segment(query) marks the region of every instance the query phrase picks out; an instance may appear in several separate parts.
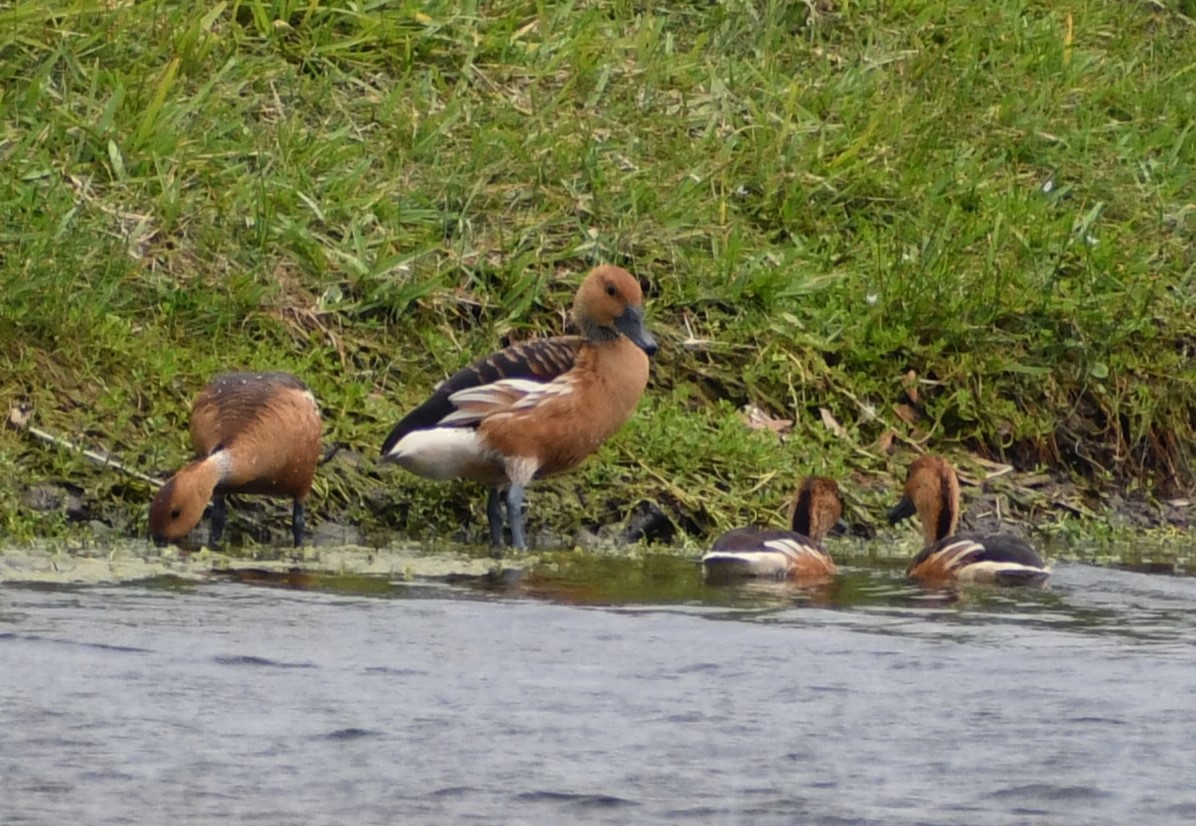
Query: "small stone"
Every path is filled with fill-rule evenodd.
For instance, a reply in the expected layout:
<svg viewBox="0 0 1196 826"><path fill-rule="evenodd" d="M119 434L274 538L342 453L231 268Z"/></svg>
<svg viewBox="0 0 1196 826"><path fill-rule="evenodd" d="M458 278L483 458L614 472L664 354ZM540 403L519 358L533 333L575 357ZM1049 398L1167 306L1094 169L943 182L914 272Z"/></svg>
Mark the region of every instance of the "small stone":
<svg viewBox="0 0 1196 826"><path fill-rule="evenodd" d="M69 520L73 522L80 522L88 520L90 515L89 509L82 496L69 491L66 494L65 512Z"/></svg>
<svg viewBox="0 0 1196 826"><path fill-rule="evenodd" d="M585 527L581 527L577 531L574 537L574 544L578 547L587 550L592 550L609 544L609 540L605 540L595 532Z"/></svg>
<svg viewBox="0 0 1196 826"><path fill-rule="evenodd" d="M83 490L74 485L49 483L33 485L25 489L21 497L21 504L28 509L39 512L63 511L71 521L83 521L89 518L88 508L83 498Z"/></svg>
<svg viewBox="0 0 1196 826"><path fill-rule="evenodd" d="M113 527L99 520L93 519L88 521L88 525L93 537L97 540L106 540L112 538L116 532Z"/></svg>
<svg viewBox="0 0 1196 826"><path fill-rule="evenodd" d="M54 485L44 484L40 484L27 487L21 496L21 504L28 509L39 512L49 512L58 510L62 506L63 498L63 491Z"/></svg>
<svg viewBox="0 0 1196 826"><path fill-rule="evenodd" d="M633 508L623 535L623 540L629 544L642 540L652 542L671 543L676 533L676 527L668 516L654 502L642 501Z"/></svg>

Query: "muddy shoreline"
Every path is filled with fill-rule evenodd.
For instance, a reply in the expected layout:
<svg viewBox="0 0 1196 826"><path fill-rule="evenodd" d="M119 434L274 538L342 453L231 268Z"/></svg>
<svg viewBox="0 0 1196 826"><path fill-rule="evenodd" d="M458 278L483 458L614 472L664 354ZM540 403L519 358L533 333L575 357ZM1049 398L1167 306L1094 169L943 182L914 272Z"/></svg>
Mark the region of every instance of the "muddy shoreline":
<svg viewBox="0 0 1196 826"><path fill-rule="evenodd" d="M1028 537L1053 535L1072 526L1073 532L1171 530L1187 532L1196 524L1196 498L1156 499L1114 487L1095 495L1061 474L1025 473L1002 469L982 479L977 473L961 472L963 514L960 532L1013 532ZM458 524L443 535L431 530L415 537L395 524L394 514L410 511L411 503L350 453L320 472L331 477L328 490L344 490L364 482L365 495L355 497L331 495L309 502L309 548L354 547L377 550L399 543L445 542L466 547L485 543L484 518L472 490L444 490L452 500ZM640 543L671 546L704 544L713 536L700 527L701 517L665 497L613 504L611 510L624 516L602 524L580 521L572 531L552 531L540 527L533 508L529 526L533 548L617 549ZM64 538L80 538L97 547L144 539L145 511L149 504L122 497L97 498L74 482L52 481L19 485L21 509L42 514L59 514L66 522ZM289 503L252 496L230 497L229 546L289 546ZM846 481L846 518L856 538L866 541L889 530L883 516L898 487L897 480L880 476ZM182 547L200 549L207 532L206 520Z"/></svg>

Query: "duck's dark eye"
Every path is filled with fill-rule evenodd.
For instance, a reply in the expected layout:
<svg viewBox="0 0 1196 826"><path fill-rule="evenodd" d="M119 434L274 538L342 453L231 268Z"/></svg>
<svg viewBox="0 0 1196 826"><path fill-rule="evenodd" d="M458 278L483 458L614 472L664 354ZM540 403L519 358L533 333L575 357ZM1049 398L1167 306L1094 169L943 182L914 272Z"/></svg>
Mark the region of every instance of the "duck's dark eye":
<svg viewBox="0 0 1196 826"><path fill-rule="evenodd" d="M608 284L605 290L607 295L612 297L616 295L618 291L616 287L612 284Z"/></svg>
<svg viewBox="0 0 1196 826"><path fill-rule="evenodd" d="M175 508L170 511L170 516L172 520L180 518L181 512L181 508Z"/></svg>

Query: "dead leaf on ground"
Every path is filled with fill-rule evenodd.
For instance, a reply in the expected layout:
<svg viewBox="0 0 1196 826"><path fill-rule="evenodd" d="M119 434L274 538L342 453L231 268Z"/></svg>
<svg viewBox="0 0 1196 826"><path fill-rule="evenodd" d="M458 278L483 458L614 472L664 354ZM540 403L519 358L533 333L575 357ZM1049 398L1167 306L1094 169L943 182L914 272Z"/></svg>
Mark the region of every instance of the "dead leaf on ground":
<svg viewBox="0 0 1196 826"><path fill-rule="evenodd" d="M848 434L844 427L837 421L829 409L824 407L820 407L819 411L821 419L824 424L832 433L841 438L848 438Z"/></svg>
<svg viewBox="0 0 1196 826"><path fill-rule="evenodd" d="M1014 470L1013 466L1006 463L989 460L971 453L970 458L972 462L987 470L986 478L994 478L1008 474Z"/></svg>
<svg viewBox="0 0 1196 826"><path fill-rule="evenodd" d="M791 429L793 424L793 420L775 418L756 405L748 404L741 411L740 415L749 429L756 430L768 430L774 432L783 440L785 436Z"/></svg>
<svg viewBox="0 0 1196 826"><path fill-rule="evenodd" d="M889 428L878 437L873 446L875 451L885 455L891 452L894 440L897 435L895 429Z"/></svg>
<svg viewBox="0 0 1196 826"><path fill-rule="evenodd" d="M919 415L916 409L911 405L903 403L898 403L893 406L893 410L900 419L911 425L916 423L919 419Z"/></svg>
<svg viewBox="0 0 1196 826"><path fill-rule="evenodd" d="M903 375L901 380L902 386L907 397L912 404L917 404L918 400L918 375L915 370L911 369Z"/></svg>

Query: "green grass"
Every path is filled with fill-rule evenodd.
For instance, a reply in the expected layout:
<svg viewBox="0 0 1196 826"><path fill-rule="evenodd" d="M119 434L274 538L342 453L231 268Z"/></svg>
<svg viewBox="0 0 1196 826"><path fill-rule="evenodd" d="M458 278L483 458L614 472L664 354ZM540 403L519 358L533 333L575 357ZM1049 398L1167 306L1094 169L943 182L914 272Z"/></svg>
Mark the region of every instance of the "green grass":
<svg viewBox="0 0 1196 826"><path fill-rule="evenodd" d="M327 437L372 458L392 422L469 357L523 336L561 332L572 289L591 264L619 262L650 281L649 318L663 346L641 414L578 473L537 487L532 520L559 530L622 516L639 500L655 501L695 532L714 530L749 517L778 519L798 474L830 471L861 491L861 509L876 508L910 454L876 445L886 431L951 454L973 453L1069 473L1095 493L1117 484L1162 497L1196 484L1196 113L1196 28L1192 3L880 2L565 3L326 2L15 2L0 10L0 394L34 403L39 426L111 452L144 471L167 473L185 462L188 402L212 373L235 367L292 369L309 381L326 411ZM16 536L65 530L60 516L30 516L18 503L23 484L66 478L83 487L97 515L129 534L143 531L148 488L7 431L0 433L0 529ZM322 473L316 491L326 506L415 535L437 534L480 512L477 492L349 463ZM739 427L736 409L749 401L797 422L786 444ZM907 370L918 375L920 419L912 425L897 415ZM840 437L823 426L820 408L844 426Z"/></svg>

